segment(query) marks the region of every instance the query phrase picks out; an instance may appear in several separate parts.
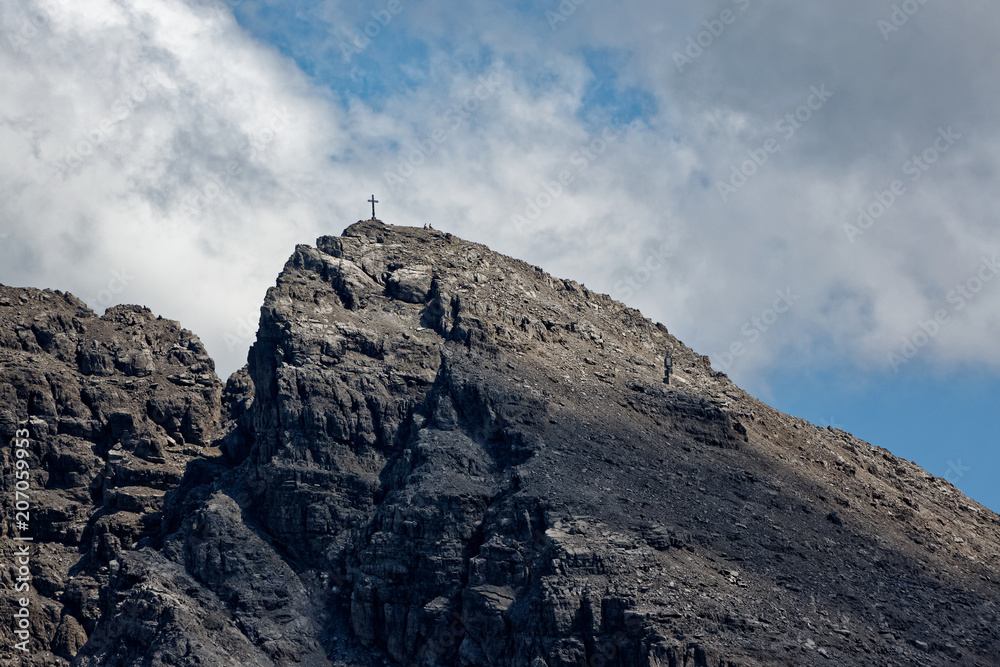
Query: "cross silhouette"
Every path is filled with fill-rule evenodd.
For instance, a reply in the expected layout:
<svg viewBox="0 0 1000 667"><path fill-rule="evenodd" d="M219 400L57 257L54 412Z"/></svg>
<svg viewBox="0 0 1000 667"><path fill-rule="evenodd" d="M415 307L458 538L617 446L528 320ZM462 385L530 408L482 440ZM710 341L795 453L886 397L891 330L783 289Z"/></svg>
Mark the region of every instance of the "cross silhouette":
<svg viewBox="0 0 1000 667"><path fill-rule="evenodd" d="M372 220L376 220L375 211L375 205L379 201L374 198L373 194L370 200L368 200L372 205Z"/></svg>

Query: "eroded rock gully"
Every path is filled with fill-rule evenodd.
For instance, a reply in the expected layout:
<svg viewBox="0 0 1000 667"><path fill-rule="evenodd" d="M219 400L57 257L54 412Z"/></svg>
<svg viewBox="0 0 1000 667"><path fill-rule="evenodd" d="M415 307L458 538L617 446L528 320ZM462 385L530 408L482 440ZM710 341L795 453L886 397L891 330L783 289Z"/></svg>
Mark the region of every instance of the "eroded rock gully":
<svg viewBox="0 0 1000 667"><path fill-rule="evenodd" d="M100 319L73 297L56 292L0 288L3 371L0 429L7 440L19 426L31 428L39 492L34 658L27 664L123 665L494 665L529 666L998 665L998 517L922 469L847 434L783 415L748 396L659 325L603 295L439 231L391 227L369 220L295 250L262 306L259 332L246 366L223 387L195 336L139 307L117 307ZM3 451L4 511L8 511L12 464L9 447Z"/></svg>

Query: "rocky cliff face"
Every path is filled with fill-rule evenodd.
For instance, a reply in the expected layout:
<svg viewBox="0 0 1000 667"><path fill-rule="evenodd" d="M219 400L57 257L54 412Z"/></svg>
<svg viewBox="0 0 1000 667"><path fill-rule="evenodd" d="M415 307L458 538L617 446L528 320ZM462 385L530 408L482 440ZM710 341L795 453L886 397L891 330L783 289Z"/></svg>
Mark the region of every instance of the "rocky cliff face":
<svg viewBox="0 0 1000 667"><path fill-rule="evenodd" d="M31 657L17 653L9 620L0 625L1 651L6 664L45 664L74 656L94 630L101 613L100 595L110 581L108 565L146 536L158 534L164 494L180 482L188 462L202 455L220 431L221 387L212 362L197 337L170 321L155 317L144 307L118 306L99 318L72 295L46 291L0 287L0 431L4 444L0 457L3 472L2 581L6 593L0 601L0 615L7 620L19 609L13 535L31 536L36 542L31 556L32 628ZM30 441L27 474L27 517L15 517L15 448L12 441L19 428L27 433ZM14 518L27 519L28 527L17 531Z"/></svg>
<svg viewBox="0 0 1000 667"><path fill-rule="evenodd" d="M66 564L41 591L50 623L35 644L82 665L583 665L690 666L999 664L1000 518L920 468L846 434L782 415L748 396L658 325L607 297L448 234L365 222L296 250L266 298L248 365L221 390L195 338L139 309L117 309L98 319L67 295L8 290L9 312L22 324L3 346L13 360L5 386L48 386L52 409L28 389L11 394L3 432L31 423L38 467L49 475L39 507L53 508L72 491L78 537L39 536ZM112 383L130 423L88 398L71 411L57 397ZM122 465L175 472L170 479L107 471ZM67 434L90 467L55 456ZM32 328L32 318L62 313L65 324ZM61 370L42 381L30 368L43 362ZM70 432L65 420L93 420L92 430ZM10 488L10 456L5 450L4 486ZM169 387L172 409L155 399ZM105 346L104 356L91 361L88 350Z"/></svg>

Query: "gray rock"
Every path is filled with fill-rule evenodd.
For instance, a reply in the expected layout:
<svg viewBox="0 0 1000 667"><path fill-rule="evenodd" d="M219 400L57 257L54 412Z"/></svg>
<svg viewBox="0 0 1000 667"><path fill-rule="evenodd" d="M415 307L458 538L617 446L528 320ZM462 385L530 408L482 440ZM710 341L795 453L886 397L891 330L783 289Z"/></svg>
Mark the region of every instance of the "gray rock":
<svg viewBox="0 0 1000 667"><path fill-rule="evenodd" d="M432 278L429 268L424 266L415 267L405 267L397 269L390 274L387 282L389 291L392 296L405 302L416 304L423 304L430 290Z"/></svg>
<svg viewBox="0 0 1000 667"><path fill-rule="evenodd" d="M182 367L171 351L182 344L196 363L214 376L212 363L199 340L172 321L155 318L146 308L120 305L99 318L74 296L58 292L0 287L0 293L12 305L0 310L0 437L7 444L21 428L30 434L29 480L30 528L19 533L34 537L32 592L36 595L29 656L14 653L10 623L0 629L0 664L64 664L83 647L101 615L100 592L107 590L109 561L156 531L164 493L180 480L194 453L169 448L168 421L205 445L221 435L220 386L218 379L194 392L171 386L162 379ZM13 519L14 450L6 445L0 453L3 474L3 513ZM172 404L171 419L158 421L151 414L151 404ZM0 615L10 618L16 601L10 596L0 599ZM13 562L13 541L4 539L3 562Z"/></svg>
<svg viewBox="0 0 1000 667"><path fill-rule="evenodd" d="M6 382L0 385L0 428L26 423L37 435L39 480L49 486L44 544L53 546L36 586L48 597L37 639L38 655L75 655L77 665L542 665L715 666L921 664L997 664L1000 518L916 467L841 431L821 429L775 411L745 394L661 326L603 295L455 237L367 221L295 251L266 297L247 367L222 386L211 382L210 361L191 335L139 308L120 308L99 319L65 294L1 289ZM143 336L151 336L152 364L127 362ZM940 527L961 526L960 541ZM20 324L45 315L45 327ZM894 640L918 635L922 645Z"/></svg>

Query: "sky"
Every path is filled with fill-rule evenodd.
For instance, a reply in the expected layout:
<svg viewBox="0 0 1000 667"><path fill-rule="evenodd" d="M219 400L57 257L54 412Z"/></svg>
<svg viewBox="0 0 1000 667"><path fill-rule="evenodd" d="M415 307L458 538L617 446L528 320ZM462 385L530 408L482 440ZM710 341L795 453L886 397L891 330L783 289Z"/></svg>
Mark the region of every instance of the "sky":
<svg viewBox="0 0 1000 667"><path fill-rule="evenodd" d="M646 0L557 0L460 3L453 0L282 0L7 0L0 10L0 283L72 291L98 312L118 303L139 303L199 334L225 377L244 364L264 294L295 247L370 216L369 196L376 195L380 220L417 227L426 222L609 294L660 322L743 388L785 412L848 431L920 464L994 510L1000 510L1000 436L995 422L1000 397L1000 189L1000 99L1000 5L984 0L842 0L836 3L746 0L653 2Z"/></svg>

